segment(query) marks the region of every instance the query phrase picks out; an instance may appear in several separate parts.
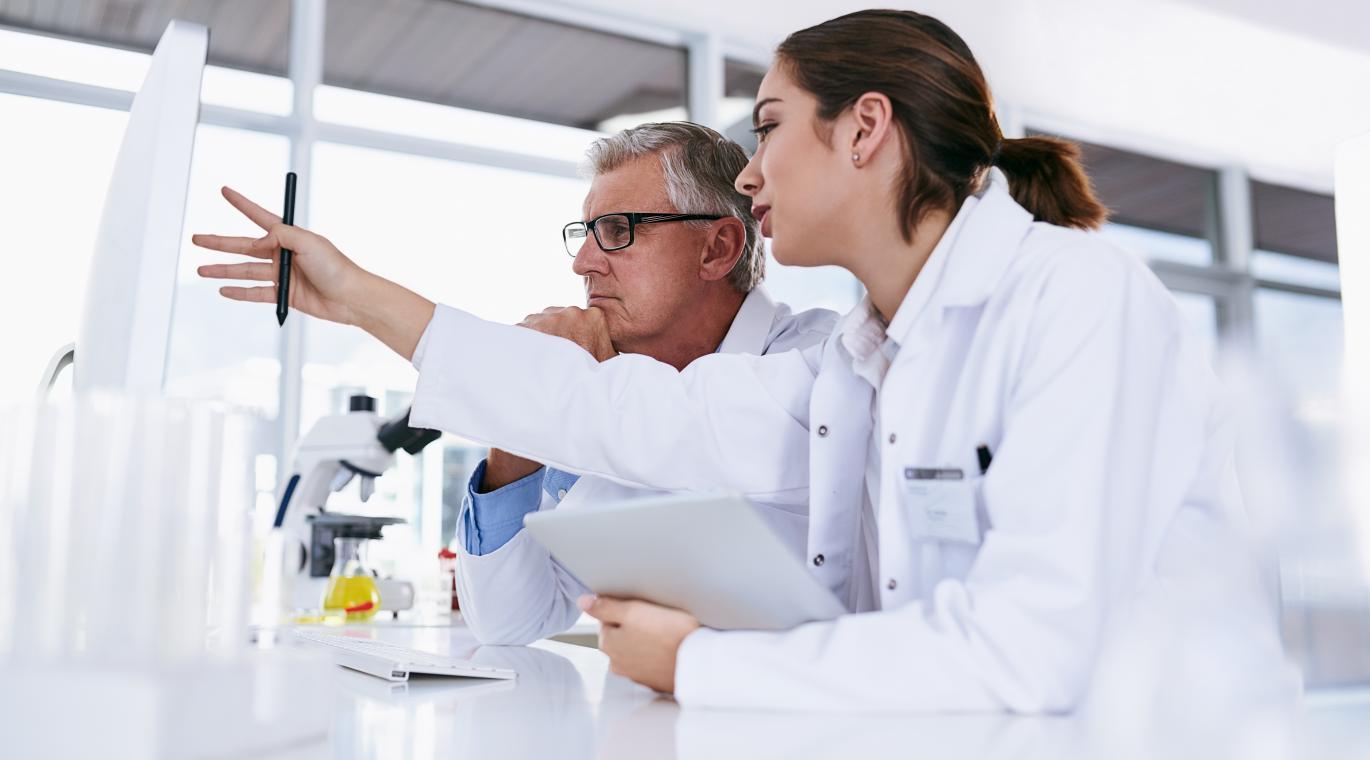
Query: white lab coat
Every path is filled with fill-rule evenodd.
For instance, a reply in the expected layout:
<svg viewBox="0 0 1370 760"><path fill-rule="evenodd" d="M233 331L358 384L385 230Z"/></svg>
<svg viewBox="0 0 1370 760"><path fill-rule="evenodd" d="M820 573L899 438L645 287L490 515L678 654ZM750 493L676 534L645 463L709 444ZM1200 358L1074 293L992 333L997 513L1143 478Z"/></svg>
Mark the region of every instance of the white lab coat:
<svg viewBox="0 0 1370 760"><path fill-rule="evenodd" d="M1176 598L1207 600L1183 608L1212 610L1213 628L1203 639L1275 670L1279 651L1271 610L1254 575L1218 382L1166 290L1139 260L1095 235L1036 222L1010 196L1003 173L993 169L985 191L966 201L895 315L888 332L901 345L884 379L877 409L871 385L856 375L841 340L773 356L705 356L681 372L639 356L598 363L570 343L486 322L441 306L426 332L412 422L455 432L572 471L591 473L630 485L685 490L727 489L765 500L810 500L809 569L857 613L779 633L696 631L677 654L676 695L681 704L780 708L1065 711L1078 705L1101 654L1134 618L1182 625L1193 621L1166 606ZM911 531L898 483L905 467L955 467L977 473L976 448L983 442L994 452L993 465L976 485L982 542L977 546L929 541ZM874 527L862 521L864 470L875 434L880 463ZM477 373L462 358L473 354L490 358Z"/></svg>
<svg viewBox="0 0 1370 760"><path fill-rule="evenodd" d="M479 556L467 554L464 523L460 521L456 539L458 571L457 579L464 621L478 640L487 644L525 644L569 629L579 617L578 597L590 591L551 557L550 553L524 530L495 551ZM746 296L719 348L720 353L762 354L807 348L823 341L831 332L839 315L827 309L814 309L794 314L786 304L774 302L760 285ZM566 509L647 495L654 491L633 488L595 476L584 476L568 489L560 500L542 491L539 509ZM803 503L756 503L760 515L799 561L805 557L807 537L807 505Z"/></svg>

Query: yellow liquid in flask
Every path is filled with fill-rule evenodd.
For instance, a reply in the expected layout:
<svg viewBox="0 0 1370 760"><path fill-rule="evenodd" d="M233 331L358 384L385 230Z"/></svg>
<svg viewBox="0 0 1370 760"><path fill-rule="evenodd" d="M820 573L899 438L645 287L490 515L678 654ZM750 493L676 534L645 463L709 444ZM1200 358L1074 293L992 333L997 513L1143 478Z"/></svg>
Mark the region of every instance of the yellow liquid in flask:
<svg viewBox="0 0 1370 760"><path fill-rule="evenodd" d="M328 610L339 610L345 612L347 621L365 621L373 618L380 606L380 596L374 578L367 576L340 576L331 578L323 602L323 607Z"/></svg>

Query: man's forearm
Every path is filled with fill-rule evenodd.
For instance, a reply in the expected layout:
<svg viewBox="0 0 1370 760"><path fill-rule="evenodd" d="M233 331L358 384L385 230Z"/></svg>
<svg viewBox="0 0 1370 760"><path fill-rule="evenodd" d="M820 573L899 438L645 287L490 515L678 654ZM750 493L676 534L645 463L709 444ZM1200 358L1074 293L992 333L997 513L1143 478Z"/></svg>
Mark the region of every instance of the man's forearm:
<svg viewBox="0 0 1370 760"><path fill-rule="evenodd" d="M520 480L537 471L542 465L534 461L523 458L492 447L487 458L485 471L479 489L481 493L487 493Z"/></svg>
<svg viewBox="0 0 1370 760"><path fill-rule="evenodd" d="M402 286L368 272L363 272L355 285L353 295L349 299L354 318L354 324L373 336L407 360L411 360L420 338L433 316L436 307L434 303Z"/></svg>

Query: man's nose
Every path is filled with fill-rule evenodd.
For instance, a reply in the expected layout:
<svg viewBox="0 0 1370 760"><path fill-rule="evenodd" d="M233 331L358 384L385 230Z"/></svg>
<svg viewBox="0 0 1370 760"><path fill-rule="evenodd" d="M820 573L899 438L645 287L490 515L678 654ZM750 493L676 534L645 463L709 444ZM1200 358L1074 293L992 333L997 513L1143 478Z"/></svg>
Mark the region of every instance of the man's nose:
<svg viewBox="0 0 1370 760"><path fill-rule="evenodd" d="M587 235L573 260L573 272L581 277L592 273L607 274L608 270L608 255L601 249L592 235Z"/></svg>
<svg viewBox="0 0 1370 760"><path fill-rule="evenodd" d="M735 188L739 193L754 198L760 191L763 183L761 173L757 164L757 154L754 154L750 159L735 181Z"/></svg>

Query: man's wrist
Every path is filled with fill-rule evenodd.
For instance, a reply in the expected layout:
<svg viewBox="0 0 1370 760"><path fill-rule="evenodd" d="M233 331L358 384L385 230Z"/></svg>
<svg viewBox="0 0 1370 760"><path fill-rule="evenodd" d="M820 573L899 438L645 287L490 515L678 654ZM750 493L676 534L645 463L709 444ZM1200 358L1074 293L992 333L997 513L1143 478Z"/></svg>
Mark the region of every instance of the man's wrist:
<svg viewBox="0 0 1370 760"><path fill-rule="evenodd" d="M480 493L488 493L523 479L541 469L542 464L493 448L487 457L481 483L477 484Z"/></svg>

